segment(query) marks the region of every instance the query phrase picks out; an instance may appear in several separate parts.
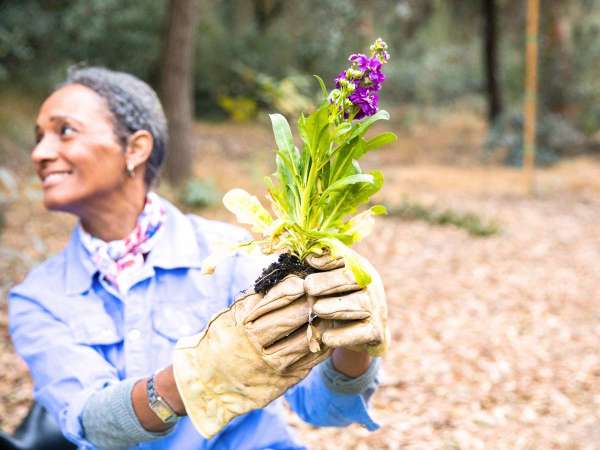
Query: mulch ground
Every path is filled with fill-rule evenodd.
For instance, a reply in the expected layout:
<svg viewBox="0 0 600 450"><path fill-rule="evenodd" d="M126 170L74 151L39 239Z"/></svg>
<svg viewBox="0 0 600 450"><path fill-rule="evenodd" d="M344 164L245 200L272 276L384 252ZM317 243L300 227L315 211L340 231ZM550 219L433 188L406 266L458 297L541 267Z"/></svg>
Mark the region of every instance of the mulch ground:
<svg viewBox="0 0 600 450"><path fill-rule="evenodd" d="M311 428L289 413L289 420L310 449L600 449L600 161L582 157L538 172L536 195L526 194L520 171L496 166L483 166L461 156L458 163L449 165L448 147L455 153L463 141L466 151L481 144L481 123L465 120L464 125L453 123L453 134L437 123L436 130L445 139L436 146L434 132L400 136L402 145L370 156L364 166L382 168L387 180L379 199L389 205L399 204L404 195L423 203L475 214L499 224L501 233L487 238L475 238L463 230L392 217L380 219L374 234L357 248L378 267L386 285L393 342L384 360L380 388L371 400L372 414L382 428L372 434L356 425L345 429ZM40 205L39 185L28 177L21 176L18 200L7 210L6 225L0 240L0 297L5 298L7 290L34 265L63 246L74 220L64 215L46 213ZM201 124L197 129L200 150L197 171L200 177L209 173L221 190L240 185L259 194L261 177L270 171L270 132L255 126L224 126ZM25 365L15 356L6 329L6 302L0 302L0 428L11 431L26 412L31 396L31 385ZM405 150L423 141L439 158L419 158ZM221 206L200 212L208 216L233 221ZM171 193L163 186L163 195Z"/></svg>

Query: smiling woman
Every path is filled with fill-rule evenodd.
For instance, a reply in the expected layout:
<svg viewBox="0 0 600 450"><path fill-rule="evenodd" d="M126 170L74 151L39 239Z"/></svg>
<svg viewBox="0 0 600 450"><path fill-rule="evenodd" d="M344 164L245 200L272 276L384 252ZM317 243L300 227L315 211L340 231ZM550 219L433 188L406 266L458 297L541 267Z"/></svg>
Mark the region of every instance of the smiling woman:
<svg viewBox="0 0 600 450"><path fill-rule="evenodd" d="M73 213L79 220L65 249L32 271L9 295L9 326L16 349L28 364L35 383L35 397L56 419L64 435L82 448L206 449L300 449L279 412L279 397L285 396L302 418L316 425L343 426L356 422L370 429L378 428L368 413L366 402L376 386L377 361L364 352L324 346L319 352L311 352L304 336L295 332L307 326L305 280L289 277L263 294L250 293L238 299L238 295L250 285L268 261L238 254L222 265L211 278L201 274L206 259L223 241L233 245L249 238L246 232L230 225L186 215L151 191L165 155L167 136L163 110L154 91L145 83L130 75L101 68L76 69L42 104L35 125L36 143L31 156L43 188L44 204L49 210ZM194 349L199 335L215 336L214 345L201 354Z"/></svg>
<svg viewBox="0 0 600 450"><path fill-rule="evenodd" d="M144 161L152 144L152 139L148 132L140 132L146 142L137 143L136 149L141 149L141 154L126 154L114 134L112 122L106 103L100 96L90 89L82 85L70 84L53 93L43 104L37 120L36 131L36 145L32 152L32 158L44 189L44 201L47 209L63 211L86 215L85 210L96 210L96 202L117 201L132 197L127 195L127 191L135 192L135 186L126 175L126 168L129 163L132 168ZM139 177L144 173L141 169Z"/></svg>
<svg viewBox="0 0 600 450"><path fill-rule="evenodd" d="M121 124L110 109L110 103L92 88L84 85L86 72L76 72L66 84L53 93L42 105L36 123L36 145L32 152L32 158L44 189L44 203L49 210L70 212L80 217L84 228L105 241L119 239L134 227L137 214L143 205L145 194L158 169L150 165L155 160L162 161L163 155L150 159L155 140L153 133L146 129L133 130L132 124ZM115 217L99 215L101 211L119 211L126 210L134 213L122 215L118 221ZM147 127L165 131L165 120L162 112L156 116L158 125Z"/></svg>

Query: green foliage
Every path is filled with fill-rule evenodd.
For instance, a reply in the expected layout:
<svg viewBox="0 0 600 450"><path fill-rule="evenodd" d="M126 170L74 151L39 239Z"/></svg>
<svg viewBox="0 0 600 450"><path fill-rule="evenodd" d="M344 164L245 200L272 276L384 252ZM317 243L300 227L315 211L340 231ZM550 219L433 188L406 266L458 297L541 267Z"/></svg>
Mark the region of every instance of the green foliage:
<svg viewBox="0 0 600 450"><path fill-rule="evenodd" d="M551 164L558 161L562 157L580 152L585 141L585 136L562 117L555 114L546 114L538 119L536 127L536 163L543 165ZM523 165L523 116L521 112L504 114L491 128L485 146L487 155L500 154L503 162L510 165L517 166Z"/></svg>
<svg viewBox="0 0 600 450"><path fill-rule="evenodd" d="M217 189L213 180L212 179L202 180L193 179L188 181L180 197L180 201L186 205L197 208L203 208L216 205L220 199L220 194Z"/></svg>
<svg viewBox="0 0 600 450"><path fill-rule="evenodd" d="M239 103L248 100L244 117L253 115L251 103L256 103L256 110L278 110L290 118L307 109L316 89L306 82L306 76L319 72L326 81L332 80L352 49L359 48L379 35L385 36L396 61L386 69L386 99L438 106L465 96L482 95L484 90L481 53L481 2L461 2L457 0L372 0L305 0L301 2L286 2L270 16L259 20L252 1L222 0L218 2L203 2L197 31L194 76L194 96L196 113L201 116L230 114L243 109L238 105L229 107L220 99L227 98ZM64 78L66 68L77 63L99 64L134 73L156 85L159 77L165 14L168 2L135 0L21 0L2 3L0 7L0 81L46 90ZM596 63L600 58L600 3L589 0L550 1L542 11L540 46L540 111L560 113L576 129L592 135L600 128L600 79L597 75ZM520 107L523 97L524 8L522 2L499 1L499 77L507 109ZM562 38L554 37L558 24Z"/></svg>
<svg viewBox="0 0 600 450"><path fill-rule="evenodd" d="M226 207L235 214L239 222L251 224L254 231L262 234L263 240L254 243L268 253L285 249L302 260L310 253L320 254L324 251L344 257L359 283L364 286L370 282L369 276L349 247L360 240L370 232L373 224L372 216L385 213L385 207L375 206L352 217L359 207L366 204L372 195L379 191L383 183L383 175L379 172L363 173L357 161L366 153L394 140L395 136L391 133L383 133L368 140L364 136L375 121L389 119L388 113L382 110L370 117L355 121L348 120L337 124L330 104L325 99L320 107L308 116L301 116L298 122L298 129L302 142L300 151L295 145L290 127L283 115L270 114L276 145L276 165L275 180L267 176L268 192L275 218L261 205L258 199L240 189L234 189L226 194L223 201Z"/></svg>
<svg viewBox="0 0 600 450"><path fill-rule="evenodd" d="M255 118L257 113L257 103L254 99L242 96L230 97L232 96L223 95L218 98L218 103L221 108L226 111L231 119L237 122L247 122Z"/></svg>
<svg viewBox="0 0 600 450"><path fill-rule="evenodd" d="M469 234L479 237L487 237L500 233L500 226L494 222L486 221L476 214L472 212L461 212L451 209L438 210L437 208L413 201L405 197L400 204L400 205L388 208L389 215L401 218L405 220L421 220L433 225L451 225L466 230Z"/></svg>
<svg viewBox="0 0 600 450"><path fill-rule="evenodd" d="M139 0L124 2L117 0L58 0L54 1L22 0L3 4L0 16L0 76L4 72L4 78L22 84L40 86L46 89L64 78L66 67L80 63L105 65L114 69L128 71L146 79L154 79L158 68L161 45L165 0L149 2Z"/></svg>
<svg viewBox="0 0 600 450"><path fill-rule="evenodd" d="M595 8L591 6L573 21L574 28L572 34L572 75L575 79L569 80L568 86L571 93L570 103L574 110L575 122L586 134L592 134L600 130L600 78L598 74L597 62L600 61L600 9L596 3ZM594 12L589 13L590 9Z"/></svg>
<svg viewBox="0 0 600 450"><path fill-rule="evenodd" d="M279 80L264 73L258 72L249 67L237 64L237 71L241 80L245 83L243 94L234 96L222 95L218 97L218 105L235 121L243 122L255 119L259 109L274 109L280 111L287 116L296 117L303 111L313 108L313 101L309 84L312 80L311 76L294 74L286 76Z"/></svg>

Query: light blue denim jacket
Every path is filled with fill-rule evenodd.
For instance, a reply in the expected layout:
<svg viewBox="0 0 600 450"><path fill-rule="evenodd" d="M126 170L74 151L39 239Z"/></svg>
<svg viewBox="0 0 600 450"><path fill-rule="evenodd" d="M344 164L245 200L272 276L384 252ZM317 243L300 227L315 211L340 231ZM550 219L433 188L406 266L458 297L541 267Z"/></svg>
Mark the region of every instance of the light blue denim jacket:
<svg viewBox="0 0 600 450"><path fill-rule="evenodd" d="M23 282L9 293L9 326L14 345L29 366L34 382L34 396L56 419L65 435L82 448L94 448L85 438L82 422L82 408L93 393L122 380L145 377L170 364L173 347L179 337L200 332L214 314L231 304L241 291L248 288L264 266L266 259L239 255L224 261L210 277L200 273L202 262L217 241L243 241L249 237L242 229L223 223L185 215L165 200L167 216L161 236L150 253L136 283L125 294L119 294L99 278L96 270L81 242L76 227L65 250L33 270ZM238 417L213 439L207 440L198 434L187 417L181 419L169 435L134 447L146 449L294 449L303 448L294 438L280 413L281 404L276 400L266 408ZM368 413L365 395L347 394L332 389L323 373L323 363L303 381L288 391L285 397L295 412L308 423L321 426L343 426L356 422L371 430L379 428Z"/></svg>

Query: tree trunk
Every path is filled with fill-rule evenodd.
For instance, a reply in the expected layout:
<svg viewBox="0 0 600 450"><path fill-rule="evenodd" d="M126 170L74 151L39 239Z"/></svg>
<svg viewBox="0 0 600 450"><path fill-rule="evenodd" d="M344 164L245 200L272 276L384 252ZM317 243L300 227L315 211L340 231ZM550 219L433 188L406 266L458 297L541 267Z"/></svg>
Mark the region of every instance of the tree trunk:
<svg viewBox="0 0 600 450"><path fill-rule="evenodd" d="M503 107L500 88L498 80L499 68L498 54L497 5L495 0L483 0L483 35L484 39L483 52L483 56L486 85L486 89L488 108L488 119L490 123L494 122L502 112Z"/></svg>
<svg viewBox="0 0 600 450"><path fill-rule="evenodd" d="M269 26L282 12L284 4L283 0L253 0L254 14L257 27L260 33L264 34Z"/></svg>
<svg viewBox="0 0 600 450"><path fill-rule="evenodd" d="M180 185L192 175L194 142L192 134L193 112L193 75L194 33L198 18L198 7L197 0L169 0L168 7L168 19L162 58L161 79L160 91L169 127L169 142L166 161L166 176L175 186Z"/></svg>
<svg viewBox="0 0 600 450"><path fill-rule="evenodd" d="M540 76L541 80L540 88L545 110L567 116L569 109L569 87L572 83L572 55L570 49L570 27L568 10L564 9L567 5L557 0L546 1L542 12L541 32L543 36L542 40Z"/></svg>

